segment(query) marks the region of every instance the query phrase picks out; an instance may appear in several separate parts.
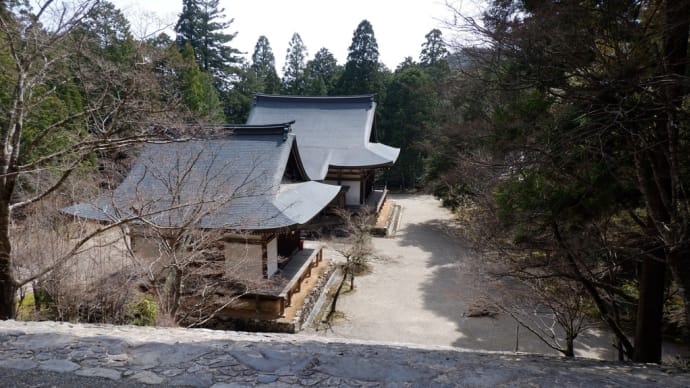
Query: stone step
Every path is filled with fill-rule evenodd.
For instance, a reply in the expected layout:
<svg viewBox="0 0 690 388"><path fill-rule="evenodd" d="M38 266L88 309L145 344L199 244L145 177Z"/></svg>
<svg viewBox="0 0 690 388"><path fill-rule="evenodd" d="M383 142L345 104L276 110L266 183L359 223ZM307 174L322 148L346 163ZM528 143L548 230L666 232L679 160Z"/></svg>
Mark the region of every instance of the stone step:
<svg viewBox="0 0 690 388"><path fill-rule="evenodd" d="M396 203L396 201L390 199L386 199L377 218L375 226L372 229L372 234L376 236L386 237L390 237L394 236L397 230L402 212L402 206Z"/></svg>

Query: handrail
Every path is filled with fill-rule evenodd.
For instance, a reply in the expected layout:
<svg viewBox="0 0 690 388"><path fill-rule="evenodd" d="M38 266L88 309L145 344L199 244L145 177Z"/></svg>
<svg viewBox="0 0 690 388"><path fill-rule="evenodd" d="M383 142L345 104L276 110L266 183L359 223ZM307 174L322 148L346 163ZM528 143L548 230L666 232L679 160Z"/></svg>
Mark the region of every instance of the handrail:
<svg viewBox="0 0 690 388"><path fill-rule="evenodd" d="M313 265L314 258L318 257L319 253L322 249L322 245L320 244L313 248L304 248L307 249L312 249L313 253L309 255L308 259L305 261L296 273L296 275L288 282L279 295L279 297L286 298L290 295L293 289L297 286L301 285L302 281L304 280L303 276L306 271ZM289 303L289 300L286 301Z"/></svg>

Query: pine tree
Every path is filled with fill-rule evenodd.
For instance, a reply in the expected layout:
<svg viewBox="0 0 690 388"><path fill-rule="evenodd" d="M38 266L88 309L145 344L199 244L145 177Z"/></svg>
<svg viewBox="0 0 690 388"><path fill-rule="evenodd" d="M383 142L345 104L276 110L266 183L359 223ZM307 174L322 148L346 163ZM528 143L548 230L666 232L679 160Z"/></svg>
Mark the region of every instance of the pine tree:
<svg viewBox="0 0 690 388"><path fill-rule="evenodd" d="M442 37L442 33L439 29L434 29L425 35L426 42L422 44L422 50L420 56L420 63L425 66L431 66L443 60L447 57L448 52L446 48L446 45Z"/></svg>
<svg viewBox="0 0 690 388"><path fill-rule="evenodd" d="M298 33L294 33L288 47L285 64L283 68L283 92L286 94L298 95L305 93L305 62L307 55L307 49Z"/></svg>
<svg viewBox="0 0 690 388"><path fill-rule="evenodd" d="M224 9L218 9L218 0L183 0L183 10L179 17L175 30L177 34L176 42L182 51L188 42L194 50L196 61L201 70L209 73L213 76L216 87L222 90L227 85L229 73L233 72L233 67L242 60L236 56L240 51L228 45L237 33L229 34L222 32L228 29L234 20L224 21Z"/></svg>
<svg viewBox="0 0 690 388"><path fill-rule="evenodd" d="M353 35L352 43L349 48L348 61L345 66L345 70L339 81L336 89L339 94L353 94L382 93L384 90L383 78L380 72L382 67L378 61L379 55L378 46L372 26L367 20L363 20L358 26Z"/></svg>
<svg viewBox="0 0 690 388"><path fill-rule="evenodd" d="M258 91L266 93L277 93L280 89L280 81L275 68L275 58L268 40L265 36L260 36L255 46L254 52L252 56L252 60L251 71L258 82L262 84L262 85Z"/></svg>

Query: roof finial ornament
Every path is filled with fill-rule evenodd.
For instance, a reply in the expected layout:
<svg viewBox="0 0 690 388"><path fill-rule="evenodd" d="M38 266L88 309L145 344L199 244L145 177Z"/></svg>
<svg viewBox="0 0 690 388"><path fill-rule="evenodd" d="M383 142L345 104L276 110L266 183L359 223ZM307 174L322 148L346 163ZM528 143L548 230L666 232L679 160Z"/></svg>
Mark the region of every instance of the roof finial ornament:
<svg viewBox="0 0 690 388"><path fill-rule="evenodd" d="M284 126L283 131L284 129L283 137L283 141L286 141L290 132L292 132L292 128L291 125L295 123L295 120L294 120L284 123Z"/></svg>

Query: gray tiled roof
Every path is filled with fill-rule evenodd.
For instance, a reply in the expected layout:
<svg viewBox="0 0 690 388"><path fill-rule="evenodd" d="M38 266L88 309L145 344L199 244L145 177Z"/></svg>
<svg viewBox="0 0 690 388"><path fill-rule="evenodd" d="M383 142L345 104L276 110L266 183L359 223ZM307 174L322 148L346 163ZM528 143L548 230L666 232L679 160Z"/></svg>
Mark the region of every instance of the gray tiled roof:
<svg viewBox="0 0 690 388"><path fill-rule="evenodd" d="M62 210L66 213L85 218L108 221L145 214L145 220L163 226L179 226L187 224L203 228L225 228L251 230L274 229L307 222L328 205L338 192L340 187L314 182L281 183L289 157L295 157L299 166L299 153L296 149L295 135L283 130L278 131L270 126L234 126L234 131L218 138L145 145L130 173L114 192L89 203L76 204Z"/></svg>
<svg viewBox="0 0 690 388"><path fill-rule="evenodd" d="M324 179L329 167L374 167L390 165L396 161L400 150L383 144L369 142L371 134L376 105L373 95L322 97L281 96L257 94L247 123L254 125L293 121L292 129L296 135L305 169L310 178L316 180Z"/></svg>

